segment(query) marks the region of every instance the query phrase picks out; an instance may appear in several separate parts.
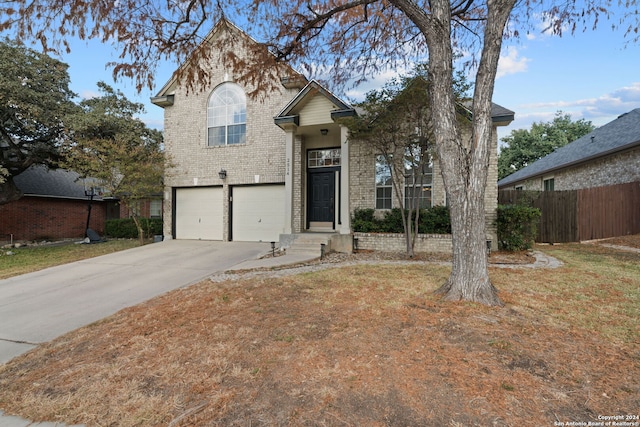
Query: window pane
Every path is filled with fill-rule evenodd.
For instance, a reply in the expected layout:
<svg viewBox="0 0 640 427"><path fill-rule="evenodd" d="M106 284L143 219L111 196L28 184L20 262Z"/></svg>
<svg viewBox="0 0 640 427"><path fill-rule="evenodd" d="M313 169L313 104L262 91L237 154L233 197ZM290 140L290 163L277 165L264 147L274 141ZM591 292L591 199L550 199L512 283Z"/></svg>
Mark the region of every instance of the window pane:
<svg viewBox="0 0 640 427"><path fill-rule="evenodd" d="M150 217L153 218L160 218L162 213L162 201L157 199L154 199L150 201Z"/></svg>
<svg viewBox="0 0 640 427"><path fill-rule="evenodd" d="M241 144L245 143L246 137L246 125L242 124L243 125L234 125L228 127L228 144Z"/></svg>
<svg viewBox="0 0 640 427"><path fill-rule="evenodd" d="M375 169L376 199L375 205L376 209L392 209L392 184L390 168L389 167L384 156L380 155L376 157Z"/></svg>
<svg viewBox="0 0 640 427"><path fill-rule="evenodd" d="M421 209L425 208L429 208L432 206L431 201L431 188L428 186L419 187L407 186L405 189L405 207L409 209L415 209L414 203L418 205L416 206ZM413 197L414 193L416 195L416 199L414 201Z"/></svg>
<svg viewBox="0 0 640 427"><path fill-rule="evenodd" d="M391 196L391 187L382 187L376 189L376 209L392 209Z"/></svg>
<svg viewBox="0 0 640 427"><path fill-rule="evenodd" d="M219 127L210 127L208 130L208 146L214 146L225 145L225 129L224 125Z"/></svg>

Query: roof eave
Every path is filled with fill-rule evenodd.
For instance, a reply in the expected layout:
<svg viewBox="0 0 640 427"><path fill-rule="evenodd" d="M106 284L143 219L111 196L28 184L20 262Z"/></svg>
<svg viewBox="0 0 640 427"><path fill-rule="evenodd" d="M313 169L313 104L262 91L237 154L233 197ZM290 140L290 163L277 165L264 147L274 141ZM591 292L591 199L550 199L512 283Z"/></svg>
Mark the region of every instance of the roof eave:
<svg viewBox="0 0 640 427"><path fill-rule="evenodd" d="M175 95L171 94L173 95L168 95L151 97L151 102L154 104L163 108L174 105L174 101Z"/></svg>

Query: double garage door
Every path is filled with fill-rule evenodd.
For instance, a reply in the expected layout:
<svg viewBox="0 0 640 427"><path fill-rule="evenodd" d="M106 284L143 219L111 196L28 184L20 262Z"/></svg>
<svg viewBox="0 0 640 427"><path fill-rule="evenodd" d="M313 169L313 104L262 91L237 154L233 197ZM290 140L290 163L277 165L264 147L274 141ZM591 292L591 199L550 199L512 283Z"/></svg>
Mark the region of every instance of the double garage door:
<svg viewBox="0 0 640 427"><path fill-rule="evenodd" d="M279 235L284 232L284 221L285 193L283 185L257 185L255 186L231 187L231 240L238 241L279 241ZM175 209L175 235L177 239L223 240L224 231L224 200L222 187L176 188Z"/></svg>

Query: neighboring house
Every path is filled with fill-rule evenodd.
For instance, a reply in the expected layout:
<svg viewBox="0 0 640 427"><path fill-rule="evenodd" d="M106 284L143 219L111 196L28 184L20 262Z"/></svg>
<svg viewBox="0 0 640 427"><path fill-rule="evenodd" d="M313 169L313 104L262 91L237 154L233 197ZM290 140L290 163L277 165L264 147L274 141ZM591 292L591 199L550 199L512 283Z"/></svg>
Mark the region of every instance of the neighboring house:
<svg viewBox="0 0 640 427"><path fill-rule="evenodd" d="M91 211L89 227L104 236L106 220L129 217L129 211L114 198L103 197L98 183L92 179L83 179L75 172L63 169L50 169L41 165L33 166L14 178L16 186L23 192L24 196L17 200L0 206L0 242L65 239L70 238L82 239L85 235L91 188L95 194L91 201ZM163 200L159 199L141 201L138 208L140 216L161 218Z"/></svg>
<svg viewBox="0 0 640 427"><path fill-rule="evenodd" d="M84 238L88 214L88 204L89 198L86 194L94 184L89 180L80 179L77 173L62 169L49 169L44 166L39 165L31 167L14 178L16 186L23 192L24 196L17 200L0 206L0 241L21 241L72 238ZM116 202L104 200L99 194L93 198L89 228L93 229L100 234L104 233L105 220L110 215L118 217L118 208Z"/></svg>
<svg viewBox="0 0 640 427"><path fill-rule="evenodd" d="M315 81L308 82L305 77L292 70L279 76L282 85L269 92L263 99L254 100L246 95L256 88L236 83L231 71L213 59L206 65L211 73L211 84L193 89L180 84L174 76L151 101L165 110L164 134L165 146L174 166L165 172L165 236L171 238L234 241L279 241L286 244L290 236L308 232L330 232L350 249L352 231L350 223L352 212L358 208L388 209L394 206L394 196L377 152L367 143L348 140L349 132L339 119L357 114L354 108ZM487 224L491 227L487 239L496 242L493 221L497 204L497 136L495 133L486 196ZM423 205L429 206L446 204L445 193L437 162L433 162L430 179L425 180ZM203 43L222 37L257 45L253 39L227 21L219 21ZM494 109L494 126L508 125L513 119L513 112L496 105ZM239 59L251 60L241 42L227 45Z"/></svg>
<svg viewBox="0 0 640 427"><path fill-rule="evenodd" d="M640 181L640 107L620 116L615 120L570 143L563 147L499 181L498 185L500 190L515 189L544 191L584 189Z"/></svg>

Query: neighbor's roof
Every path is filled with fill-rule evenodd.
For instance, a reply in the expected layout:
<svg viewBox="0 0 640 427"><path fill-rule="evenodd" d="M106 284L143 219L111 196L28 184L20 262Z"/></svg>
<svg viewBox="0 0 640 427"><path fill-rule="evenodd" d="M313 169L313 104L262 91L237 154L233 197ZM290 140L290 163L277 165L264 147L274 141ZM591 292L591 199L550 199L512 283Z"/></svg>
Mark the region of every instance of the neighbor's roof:
<svg viewBox="0 0 640 427"><path fill-rule="evenodd" d="M75 172L63 169L50 169L42 165L34 165L15 177L14 181L16 185L25 195L34 196L74 199L81 199L86 200L85 189L89 189L93 185L95 185L95 180L80 178L79 174ZM99 196L94 199L100 199Z"/></svg>
<svg viewBox="0 0 640 427"><path fill-rule="evenodd" d="M563 147L499 181L498 186L508 185L563 168L632 148L640 145L640 107L622 115L615 120L568 144Z"/></svg>

